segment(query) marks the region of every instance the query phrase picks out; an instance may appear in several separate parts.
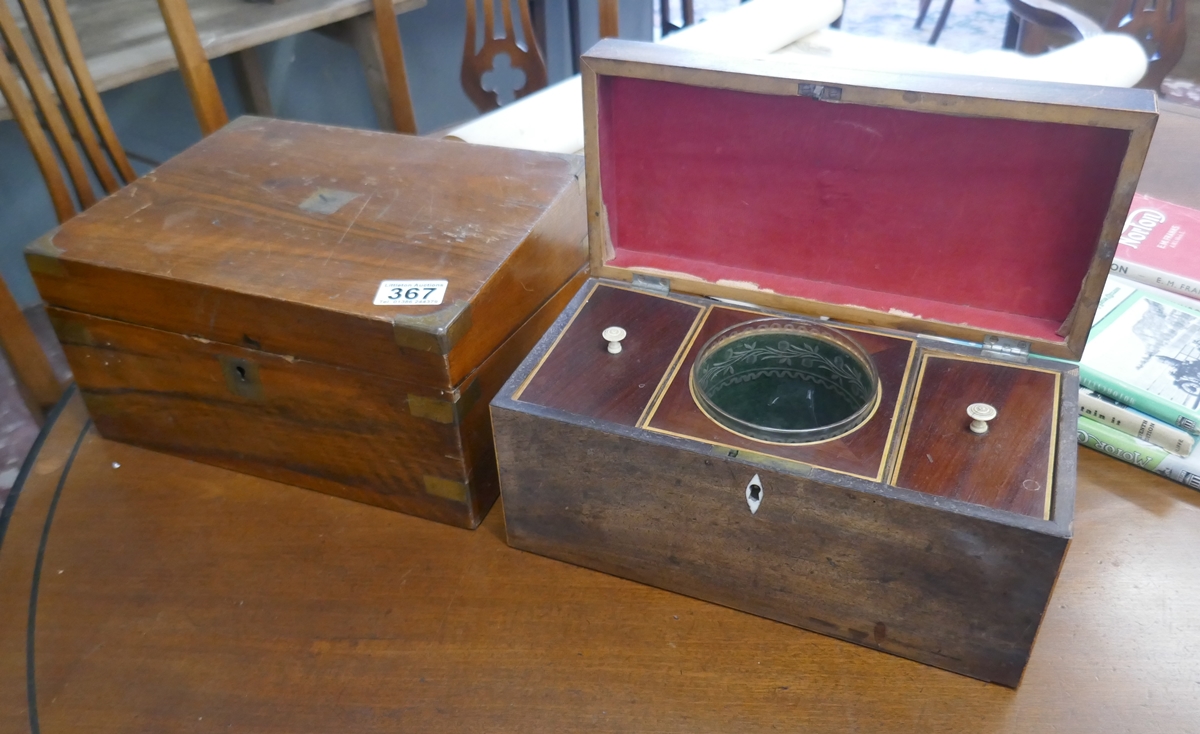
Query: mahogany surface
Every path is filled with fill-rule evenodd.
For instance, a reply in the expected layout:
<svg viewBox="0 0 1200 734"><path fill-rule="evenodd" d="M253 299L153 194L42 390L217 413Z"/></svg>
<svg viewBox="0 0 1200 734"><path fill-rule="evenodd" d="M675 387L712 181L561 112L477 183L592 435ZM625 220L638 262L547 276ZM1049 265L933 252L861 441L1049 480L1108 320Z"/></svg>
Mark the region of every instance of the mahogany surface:
<svg viewBox="0 0 1200 734"><path fill-rule="evenodd" d="M27 257L83 396L102 436L467 527L478 525L498 494L487 403L581 284L585 211L578 158L256 118L241 118L31 245ZM424 305L374 303L382 280L444 280L442 301Z"/></svg>
<svg viewBox="0 0 1200 734"><path fill-rule="evenodd" d="M165 330L428 384L456 385L583 266L581 161L577 158L244 116L85 212L33 246L26 256L43 299L51 305ZM373 299L382 279L446 279L449 285L441 305L395 307L374 305ZM462 339L430 349L401 342L401 332L429 332L422 323L469 306L472 315Z"/></svg>
<svg viewBox="0 0 1200 734"><path fill-rule="evenodd" d="M702 309L697 305L621 288L599 286L594 289L578 315L520 394L521 400L578 414L633 426L642 414ZM624 327L627 333L620 355L609 355L601 331L610 326Z"/></svg>
<svg viewBox="0 0 1200 734"><path fill-rule="evenodd" d="M1046 516L1046 491L1051 469L1055 434L1054 413L1046 407L1058 405L1059 373L1024 368L1020 366L970 361L950 355L928 354L914 398L916 402L906 428L907 434L894 485L1042 518ZM968 431L967 405L978 402L990 404L999 411L985 435L978 435Z"/></svg>
<svg viewBox="0 0 1200 734"><path fill-rule="evenodd" d="M499 508L473 533L104 440L85 428L84 407L74 398L60 417L52 418L0 518L0 732L252 730L266 732L414 730L418 731L895 732L1185 733L1200 727L1200 493L1091 451L1080 451L1073 539L1019 690L991 685L743 613L507 548ZM1144 193L1197 206L1200 117L1168 112L1148 156Z"/></svg>
<svg viewBox="0 0 1200 734"><path fill-rule="evenodd" d="M689 376L693 363L706 342L720 330L740 323L770 315L715 306L701 328L665 393L658 409L648 423L648 428L719 444L765 453L875 480L879 479L882 472L897 406L909 361L916 347L914 339L846 329L842 332L854 339L874 358L881 382L880 405L871 418L855 431L830 441L801 445L770 445L730 432L712 420L699 409L691 393Z"/></svg>
<svg viewBox="0 0 1200 734"><path fill-rule="evenodd" d="M0 566L0 732L254 731L259 732L530 731L763 732L777 730L891 732L1190 732L1200 723L1200 570L1193 553L1200 544L1200 494L1087 450L1082 452L1075 535L1021 686L1013 691L700 601L507 548L499 510L473 533L103 440L91 429L77 397L48 430L5 510Z"/></svg>

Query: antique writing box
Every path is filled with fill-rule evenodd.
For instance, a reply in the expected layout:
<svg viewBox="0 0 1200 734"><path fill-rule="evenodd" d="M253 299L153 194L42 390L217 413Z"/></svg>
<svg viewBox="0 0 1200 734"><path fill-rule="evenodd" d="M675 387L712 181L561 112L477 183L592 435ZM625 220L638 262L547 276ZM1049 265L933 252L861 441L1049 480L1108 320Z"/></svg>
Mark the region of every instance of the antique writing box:
<svg viewBox="0 0 1200 734"><path fill-rule="evenodd" d="M904 77L804 68L785 62L717 59L659 47L606 41L584 58L591 279L492 402L492 414L509 544L715 602L990 681L1018 684L1070 538L1075 483L1077 366L1081 352L1155 123L1155 97L1144 92L972 79ZM797 314L819 319L770 321Z"/></svg>
<svg viewBox="0 0 1200 734"><path fill-rule="evenodd" d="M487 402L578 288L587 256L582 159L271 120L242 118L79 216L28 248L27 259L89 410L102 436L465 527L476 526L498 495Z"/></svg>

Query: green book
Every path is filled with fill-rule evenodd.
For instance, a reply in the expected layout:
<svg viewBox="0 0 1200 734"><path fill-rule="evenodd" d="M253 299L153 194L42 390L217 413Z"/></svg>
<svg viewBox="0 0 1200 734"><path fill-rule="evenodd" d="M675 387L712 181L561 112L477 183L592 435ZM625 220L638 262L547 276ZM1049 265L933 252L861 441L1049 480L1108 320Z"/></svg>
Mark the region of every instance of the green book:
<svg viewBox="0 0 1200 734"><path fill-rule="evenodd" d="M1110 279L1104 290L1080 365L1080 379L1083 386L1194 435L1200 435L1200 311L1163 296Z"/></svg>
<svg viewBox="0 0 1200 734"><path fill-rule="evenodd" d="M1078 443L1195 489L1200 489L1200 456L1180 457L1160 447L1125 433L1109 425L1081 416L1078 423Z"/></svg>

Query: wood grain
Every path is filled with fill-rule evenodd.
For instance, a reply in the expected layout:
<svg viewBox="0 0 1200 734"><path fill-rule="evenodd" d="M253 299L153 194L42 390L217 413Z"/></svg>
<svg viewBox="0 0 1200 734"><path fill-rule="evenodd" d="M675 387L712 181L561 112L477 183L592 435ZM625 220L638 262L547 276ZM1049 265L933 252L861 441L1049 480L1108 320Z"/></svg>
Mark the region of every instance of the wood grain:
<svg viewBox="0 0 1200 734"><path fill-rule="evenodd" d="M819 443L792 446L767 444L730 432L714 422L698 408L689 388L690 371L698 354L708 340L722 329L769 314L715 306L696 337L666 391L658 408L646 425L649 429L692 438L697 441L731 447L800 462L877 481L882 478L894 429L897 425L910 363L916 351L915 339L851 330L842 332L857 341L873 357L880 376L880 404L872 417L856 430L844 436Z"/></svg>
<svg viewBox="0 0 1200 734"><path fill-rule="evenodd" d="M4 282L0 280L0 353L11 368L19 389L25 398L33 415L38 418L60 400L63 390L47 357L19 306Z"/></svg>
<svg viewBox="0 0 1200 734"><path fill-rule="evenodd" d="M584 219L578 159L307 125L243 118L68 224L30 249L29 261L97 428L107 437L458 525L475 527L498 494L486 404L582 282ZM433 306L375 306L373 300L381 280L399 277L448 280L444 303Z"/></svg>
<svg viewBox="0 0 1200 734"><path fill-rule="evenodd" d="M218 341L453 389L580 268L585 258L582 190L576 178L581 162L576 158L244 117L82 215L32 249L27 258L43 298L54 306ZM447 279L450 287L441 306L379 307L371 302L381 280L398 277ZM468 309L469 328L447 354L403 345L401 336L432 335L440 316ZM310 208L321 194L350 197L330 213ZM311 328L279 328L298 319Z"/></svg>
<svg viewBox="0 0 1200 734"><path fill-rule="evenodd" d="M1011 365L988 363L926 352L907 424L905 440L893 484L904 488L958 499L1045 519L1049 510L1048 496L1053 475L1056 430L1055 413L1045 407L1058 405L1061 385L1059 373ZM985 435L977 435L968 430L967 405L987 402L999 411Z"/></svg>
<svg viewBox="0 0 1200 734"><path fill-rule="evenodd" d="M404 382L245 348L206 343L175 334L52 308L47 309L75 373L75 380L100 433L109 438L350 499L465 527L475 527L499 495L487 403L583 282L581 273L541 308L467 379L453 397L434 386ZM250 373L245 391L230 386L230 359Z"/></svg>
<svg viewBox="0 0 1200 734"><path fill-rule="evenodd" d="M1074 537L1019 689L1013 691L719 606L505 547L502 512L495 512L473 533L108 441L88 430L69 471L63 471L88 417L77 398L45 433L0 520L0 731L29 732L31 700L42 731L174 731L220 727L281 734L300 731L423 732L716 732L831 731L1014 734L1053 730L1063 734L1175 733L1195 731L1200 679L1200 493L1091 451L1080 451ZM1185 202L1197 194L1195 156L1200 117L1164 114L1144 179L1150 195ZM39 568L32 636L30 591Z"/></svg>
<svg viewBox="0 0 1200 734"><path fill-rule="evenodd" d="M179 68L203 136L209 135L228 123L228 117L209 63L202 46L186 0L158 0L158 4L179 63Z"/></svg>
<svg viewBox="0 0 1200 734"><path fill-rule="evenodd" d="M97 87L101 92L178 68L178 61L155 0L72 0L68 5ZM371 0L289 0L279 4L252 3L241 0L190 0L189 5L207 57L211 59L368 13L371 8ZM397 14L424 7L426 0L397 0L393 7ZM10 117L8 108L0 105L0 120Z"/></svg>
<svg viewBox="0 0 1200 734"><path fill-rule="evenodd" d="M23 14L41 53L44 67L52 79L60 101L67 112L76 136L86 152L92 170L96 175L105 191L111 193L119 187L114 171L102 152L99 141L80 97L79 87L91 80L89 76L78 82L72 78L58 41L38 0L20 0ZM73 29L69 26L59 26L59 31L73 35Z"/></svg>
<svg viewBox="0 0 1200 734"><path fill-rule="evenodd" d="M75 212L74 202L58 164L54 150L40 125L34 105L25 97L21 82L15 70L4 55L0 53L0 94L9 101L17 124L24 135L46 184L56 217L60 222L69 219Z"/></svg>
<svg viewBox="0 0 1200 734"><path fill-rule="evenodd" d="M98 732L203 730L207 726L265 732L327 731L394 732L398 726L417 731L769 732L782 726L810 731L1023 733L1053 728L1064 734L1190 731L1194 728L1200 670L1200 573L1189 552L1200 543L1200 494L1092 452L1082 452L1076 537L1019 690L1010 690L714 605L505 547L502 512L494 512L472 533L103 440L89 431L66 477L62 470L87 416L78 400L56 421L13 501L0 560L0 731L29 732L29 672L41 731L81 729ZM33 671L26 667L30 591L43 531L47 529L35 617ZM61 479L52 523L45 523Z"/></svg>
<svg viewBox="0 0 1200 734"><path fill-rule="evenodd" d="M6 3L0 6L0 33L14 57L34 105L45 122L63 164L74 186L75 193L82 207L92 206L96 200L83 163L66 123L42 75L41 70L31 50L20 33L10 9ZM6 90L3 96L13 104L10 92ZM29 131L22 129L28 138ZM40 166L45 170L49 163ZM60 215L60 222L65 220Z"/></svg>
<svg viewBox="0 0 1200 734"><path fill-rule="evenodd" d="M67 9L65 0L46 0L54 27L73 75L78 85L89 114L95 125L108 154L126 183L130 182L137 177L128 160L105 111L77 34ZM0 119L4 118L4 110L0 108Z"/></svg>
<svg viewBox="0 0 1200 734"><path fill-rule="evenodd" d="M467 503L468 466L464 463L455 405L430 388L249 349L198 342L176 334L52 308L48 310L89 411L100 433L108 438L449 523L473 526ZM223 359L240 361L258 387L241 396L232 391ZM412 414L410 396L447 403L451 418L446 423ZM426 476L464 486L460 501L427 494Z"/></svg>
<svg viewBox="0 0 1200 734"><path fill-rule="evenodd" d="M417 134L417 126L410 93L403 51L392 0L373 0L373 9L379 52L383 62L384 77L388 88L391 113L394 129L399 132L409 134Z"/></svg>
<svg viewBox="0 0 1200 734"><path fill-rule="evenodd" d="M1014 687L1018 682L1067 545L1067 538L960 515L813 476L769 468L761 462L668 445L635 431L597 431L584 420L548 420L534 409L515 411L500 397L492 408L508 541L513 546L869 646L960 673ZM746 485L759 476L763 501L754 514L746 507Z"/></svg>
<svg viewBox="0 0 1200 734"><path fill-rule="evenodd" d="M702 309L700 305L681 302L646 293L600 285L595 287L573 322L518 396L521 401L630 426L635 425L647 407ZM599 334L609 326L620 326L628 332L619 355L608 355L607 343Z"/></svg>
<svg viewBox="0 0 1200 734"><path fill-rule="evenodd" d="M618 0L599 0L599 32L601 38L619 37L619 4Z"/></svg>

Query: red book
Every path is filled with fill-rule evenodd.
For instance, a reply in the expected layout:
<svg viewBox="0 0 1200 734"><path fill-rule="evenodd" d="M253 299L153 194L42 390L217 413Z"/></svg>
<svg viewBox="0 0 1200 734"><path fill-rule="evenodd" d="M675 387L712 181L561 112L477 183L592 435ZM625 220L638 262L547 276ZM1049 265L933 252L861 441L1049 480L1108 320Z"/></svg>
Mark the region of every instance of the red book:
<svg viewBox="0 0 1200 734"><path fill-rule="evenodd" d="M1138 194L1133 200L1111 268L1111 273L1144 284L1200 299L1200 211Z"/></svg>

